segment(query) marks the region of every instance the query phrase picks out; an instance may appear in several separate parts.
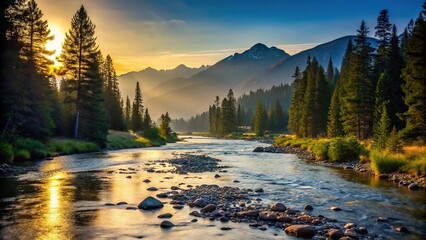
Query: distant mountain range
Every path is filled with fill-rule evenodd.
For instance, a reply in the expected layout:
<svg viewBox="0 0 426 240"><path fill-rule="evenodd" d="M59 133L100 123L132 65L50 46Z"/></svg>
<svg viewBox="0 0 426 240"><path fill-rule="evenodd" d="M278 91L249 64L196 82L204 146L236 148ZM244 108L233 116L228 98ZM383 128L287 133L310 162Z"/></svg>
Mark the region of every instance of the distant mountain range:
<svg viewBox="0 0 426 240"><path fill-rule="evenodd" d="M354 40L355 36L346 36L320 45L291 56L284 51L275 47L268 47L263 44L258 43L242 53L237 53L223 59L211 66L203 66L199 68L191 68L181 65L171 70L157 70L150 68L145 69L139 72L129 72L118 77L123 97L128 96L133 99L136 81L140 82L144 103L149 109L152 116L156 118L162 113L168 111L173 118L184 117L189 117L198 113L205 111L214 100L215 96L224 97L231 87L234 91L236 96L260 88L267 88L284 83L289 83L293 81L292 75L297 66L303 70L306 65L307 56L316 57L320 64L326 67L330 58L333 60L334 66L340 69L342 59L349 39ZM373 38L368 39L373 47L377 47L377 40Z"/></svg>

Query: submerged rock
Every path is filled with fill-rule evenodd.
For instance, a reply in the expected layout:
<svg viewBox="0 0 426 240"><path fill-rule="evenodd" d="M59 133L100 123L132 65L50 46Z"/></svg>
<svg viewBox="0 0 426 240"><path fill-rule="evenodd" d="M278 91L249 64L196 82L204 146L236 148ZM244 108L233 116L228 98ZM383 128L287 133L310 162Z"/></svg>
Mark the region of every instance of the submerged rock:
<svg viewBox="0 0 426 240"><path fill-rule="evenodd" d="M262 147L257 147L252 151L255 152L264 152L264 148Z"/></svg>
<svg viewBox="0 0 426 240"><path fill-rule="evenodd" d="M153 197L150 196L146 198L138 205L139 210L140 209L148 210L152 209L156 209L164 207L164 204L160 201L156 199Z"/></svg>
<svg viewBox="0 0 426 240"><path fill-rule="evenodd" d="M165 214L161 214L156 217L158 218L170 218L174 216L170 213L163 213Z"/></svg>
<svg viewBox="0 0 426 240"><path fill-rule="evenodd" d="M282 212L286 211L287 208L286 207L283 203L276 203L272 205L271 210L274 211Z"/></svg>

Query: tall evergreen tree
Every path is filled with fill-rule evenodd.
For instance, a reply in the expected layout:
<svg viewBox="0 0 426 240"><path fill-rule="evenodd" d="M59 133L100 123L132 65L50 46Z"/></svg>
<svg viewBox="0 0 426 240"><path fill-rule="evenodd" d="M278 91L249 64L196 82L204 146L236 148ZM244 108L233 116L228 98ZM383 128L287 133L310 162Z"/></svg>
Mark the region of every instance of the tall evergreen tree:
<svg viewBox="0 0 426 240"><path fill-rule="evenodd" d="M374 78L376 82L382 73L388 69L388 55L389 57L388 51L390 43L391 36L392 26L389 21L389 15L388 10L384 9L380 13L377 19L377 24L375 28L376 29L375 36L379 39L379 43L375 57L374 66Z"/></svg>
<svg viewBox="0 0 426 240"><path fill-rule="evenodd" d="M145 108L145 112L143 116L143 127L144 131L151 129L152 125L152 121L149 113L148 108Z"/></svg>
<svg viewBox="0 0 426 240"><path fill-rule="evenodd" d="M343 98L342 111L342 118L344 122L344 129L346 134L355 136L359 139L367 139L371 134L372 130L374 106L374 85L372 77L372 52L374 51L367 40L368 28L363 20L362 22L356 38L356 42L353 55L350 64L350 73L347 82L345 82L344 89L345 94Z"/></svg>
<svg viewBox="0 0 426 240"><path fill-rule="evenodd" d="M238 104L237 110L236 123L237 127L241 126L242 124L243 116L243 112L240 104Z"/></svg>
<svg viewBox="0 0 426 240"><path fill-rule="evenodd" d="M142 96L141 91L139 86L139 82L137 82L135 90L135 96L132 107L132 111L131 124L132 130L137 131L142 131L143 129L143 113L144 109L142 103Z"/></svg>
<svg viewBox="0 0 426 240"><path fill-rule="evenodd" d="M341 98L340 100L341 85L341 81L338 81L333 93L328 113L327 132L327 136L331 138L341 136L343 135L343 128L342 123L340 118Z"/></svg>
<svg viewBox="0 0 426 240"><path fill-rule="evenodd" d="M131 105L129 97L127 95L126 99L125 110L125 119L124 117L125 124L127 129L131 129Z"/></svg>
<svg viewBox="0 0 426 240"><path fill-rule="evenodd" d="M302 104L303 104L304 95L306 88L306 79L302 78L302 74L297 66L293 75L295 79L292 84L293 92L291 103L289 110L289 116L288 129L292 131L294 133L298 135L300 132L300 122L302 114L301 113Z"/></svg>
<svg viewBox="0 0 426 240"><path fill-rule="evenodd" d="M162 114L160 118L159 132L162 137L167 140L169 139L172 132L170 125L171 119L167 111L166 114Z"/></svg>
<svg viewBox="0 0 426 240"><path fill-rule="evenodd" d="M389 105L391 97L392 99L391 84L389 74L385 71L386 72L382 73L376 86L375 101L374 121L373 130L375 131L380 123L380 120L383 113L382 111L384 107L386 108L388 117L389 117L388 110L390 106Z"/></svg>
<svg viewBox="0 0 426 240"><path fill-rule="evenodd" d="M121 94L118 85L118 80L113 64L112 58L108 54L103 65L103 74L105 85L105 102L108 118L108 122L111 129L118 130L124 130L123 116L121 104Z"/></svg>
<svg viewBox="0 0 426 240"><path fill-rule="evenodd" d="M103 96L103 82L99 83L100 76L99 67L99 51L96 43L95 30L95 26L87 15L86 9L82 6L72 18L70 30L66 34L64 42L62 46L63 49L58 61L62 62L70 87L68 89L70 92L69 96L74 96L75 106L74 138L80 138L80 116L82 111L88 112L87 109L82 109L82 104L86 107L93 107L87 104L92 100L97 101L103 101L103 97L97 95L101 93ZM105 133L104 129L99 129L100 133L94 132L84 126L89 132L82 134L89 138L94 135L96 139ZM100 110L91 113L91 115L98 114L97 119L101 119L104 107L98 106ZM100 128L104 125L101 121L93 124L99 124ZM92 116L85 122L91 122ZM102 89L96 89L100 87Z"/></svg>
<svg viewBox="0 0 426 240"><path fill-rule="evenodd" d="M253 129L256 135L259 136L263 136L264 134L265 129L264 128L266 123L265 119L264 110L260 101L259 99L258 101L254 118L253 123Z"/></svg>
<svg viewBox="0 0 426 240"><path fill-rule="evenodd" d="M406 126L402 133L406 141L420 141L424 143L426 142L426 99L425 95L426 91L426 86L425 82L426 76L426 23L425 19L426 13L426 1L423 5L422 13L416 21L413 29L412 36L409 37L406 52L406 66L402 72L404 83L402 86L405 96L405 103L408 107L408 109L403 115L404 119L406 122Z"/></svg>
<svg viewBox="0 0 426 240"><path fill-rule="evenodd" d="M334 87L335 85L335 74L334 69L335 71L331 57L330 58L328 63L327 72L326 71L327 76L326 77L329 84L329 85Z"/></svg>

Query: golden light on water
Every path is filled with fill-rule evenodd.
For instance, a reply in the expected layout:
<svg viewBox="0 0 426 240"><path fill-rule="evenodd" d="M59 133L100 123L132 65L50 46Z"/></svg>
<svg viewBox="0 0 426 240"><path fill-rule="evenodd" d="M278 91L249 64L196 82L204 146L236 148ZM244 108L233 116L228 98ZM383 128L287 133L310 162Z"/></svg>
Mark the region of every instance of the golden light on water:
<svg viewBox="0 0 426 240"><path fill-rule="evenodd" d="M50 23L49 26L52 35L54 35L54 39L48 42L47 41L46 48L51 51L54 50L55 52L54 54L48 57L50 59L54 61L53 68L57 68L61 66L62 64L55 59L61 54L62 48L62 43L64 40L65 36L65 32L61 28L54 24Z"/></svg>

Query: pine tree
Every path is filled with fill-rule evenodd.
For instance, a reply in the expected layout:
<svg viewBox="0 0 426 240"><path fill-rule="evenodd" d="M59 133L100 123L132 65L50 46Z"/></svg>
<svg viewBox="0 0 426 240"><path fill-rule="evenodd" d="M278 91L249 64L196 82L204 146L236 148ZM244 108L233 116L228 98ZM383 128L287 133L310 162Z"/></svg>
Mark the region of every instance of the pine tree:
<svg viewBox="0 0 426 240"><path fill-rule="evenodd" d="M387 112L387 105L386 103L382 103L382 107L380 119L375 129L373 138L374 140L374 147L378 149L382 150L386 147L386 143L389 139L390 131L391 124L389 116Z"/></svg>
<svg viewBox="0 0 426 240"><path fill-rule="evenodd" d="M275 102L274 107L272 111L273 113L271 118L270 119L272 126L271 130L279 132L284 131L285 125L284 113L281 105L278 98L277 98Z"/></svg>
<svg viewBox="0 0 426 240"><path fill-rule="evenodd" d="M293 76L295 79L292 84L293 92L292 98L291 99L291 103L289 111L289 118L288 127L291 131L297 135L301 134L300 133L300 130L301 110L303 102L305 90L306 90L306 80L302 75L298 67L296 67L295 72Z"/></svg>
<svg viewBox="0 0 426 240"><path fill-rule="evenodd" d="M387 147L389 152L394 153L400 153L404 152L403 147L399 138L398 132L395 126L393 126L393 127L388 140L387 139L386 147Z"/></svg>
<svg viewBox="0 0 426 240"><path fill-rule="evenodd" d="M170 125L171 119L167 111L166 114L162 114L160 118L159 132L162 137L167 140L170 138L172 131L169 125Z"/></svg>
<svg viewBox="0 0 426 240"><path fill-rule="evenodd" d="M103 65L103 75L105 83L105 103L107 111L109 125L111 129L118 130L124 130L123 116L121 104L120 99L121 101L121 94L118 85L118 80L113 64L112 58L108 54Z"/></svg>
<svg viewBox="0 0 426 240"><path fill-rule="evenodd" d="M391 97L392 99L391 84L389 75L386 71L381 74L381 75L378 82L376 87L375 100L374 122L374 126L373 131L376 127L376 126L380 121L382 114L383 105L385 104L387 109L389 109L389 104ZM388 112L387 110L388 114L389 116L389 110Z"/></svg>
<svg viewBox="0 0 426 240"><path fill-rule="evenodd" d="M235 131L237 127L236 114L236 107L235 109L236 100L232 89L230 89L227 95L229 112L228 115L229 127L228 131L229 133Z"/></svg>
<svg viewBox="0 0 426 240"><path fill-rule="evenodd" d="M374 85L372 77L372 54L373 50L367 40L368 28L363 20L362 22L356 38L356 42L353 55L350 62L350 72L348 78L344 84L344 91L342 109L342 117L344 130L347 135L355 136L359 139L365 139L369 137L372 131L374 106Z"/></svg>
<svg viewBox="0 0 426 240"><path fill-rule="evenodd" d="M144 111L142 103L142 96L141 91L139 86L139 82L137 82L135 90L135 97L133 103L132 109L132 113L131 122L132 130L137 131L142 131L143 129L143 111Z"/></svg>
<svg viewBox="0 0 426 240"><path fill-rule="evenodd" d="M343 135L343 128L342 123L340 119L340 115L341 101L340 97L341 87L341 81L339 81L336 86L331 99L330 107L328 113L327 132L327 136L331 138L337 137Z"/></svg>
<svg viewBox="0 0 426 240"><path fill-rule="evenodd" d="M328 64L327 70L326 74L327 72L327 78L326 76L329 85L334 87L335 85L335 75L333 63L331 57L330 58Z"/></svg>
<svg viewBox="0 0 426 240"><path fill-rule="evenodd" d="M131 125L131 115L132 117L131 110L131 106L129 97L127 95L126 99L125 110L125 119L124 117L125 124L127 129L131 129L132 128Z"/></svg>
<svg viewBox="0 0 426 240"><path fill-rule="evenodd" d="M390 43L392 26L389 21L389 17L388 10L384 9L380 13L377 19L377 23L375 35L379 39L379 44L377 49L377 53L375 56L374 72L375 74L374 79L378 79L381 73L388 69L388 60L389 62L388 55L389 57L388 51Z"/></svg>
<svg viewBox="0 0 426 240"><path fill-rule="evenodd" d="M97 77L101 77L98 69L94 68L99 67L98 56L99 49L96 43L95 30L95 26L88 16L86 11L82 5L81 7L72 18L70 30L66 34L61 55L59 57L59 61L63 63L64 71L70 84L70 96L75 96L75 114L74 135L75 139L80 137L80 115L82 111L86 111L88 109L82 109L82 104L89 106L82 102L89 102L93 97L97 98L99 97L94 95L98 94L99 89L94 89L96 87L102 87L103 83L99 85ZM97 92L89 92L93 90ZM86 134L90 136L90 132ZM100 98L96 100L101 101Z"/></svg>
<svg viewBox="0 0 426 240"><path fill-rule="evenodd" d="M408 106L408 110L403 115L406 125L405 129L403 129L402 134L406 141L419 141L425 143L426 141L426 99L425 95L426 91L426 86L425 82L426 76L426 24L425 20L426 10L426 1L423 5L423 9L422 14L416 21L413 29L412 36L409 37L406 52L406 67L402 70L402 75L404 82L402 86L405 96L404 100L406 105Z"/></svg>
<svg viewBox="0 0 426 240"><path fill-rule="evenodd" d="M253 123L253 127L254 131L257 136L263 136L264 134L265 129L264 128L266 123L265 120L265 114L261 103L259 99L258 101L255 114Z"/></svg>
<svg viewBox="0 0 426 240"><path fill-rule="evenodd" d="M242 109L240 104L238 104L237 112L236 121L237 127L241 126L242 124L243 114Z"/></svg>
<svg viewBox="0 0 426 240"><path fill-rule="evenodd" d="M143 116L143 127L144 131L146 131L152 128L152 122L151 118L149 114L148 108L145 108L145 112Z"/></svg>

